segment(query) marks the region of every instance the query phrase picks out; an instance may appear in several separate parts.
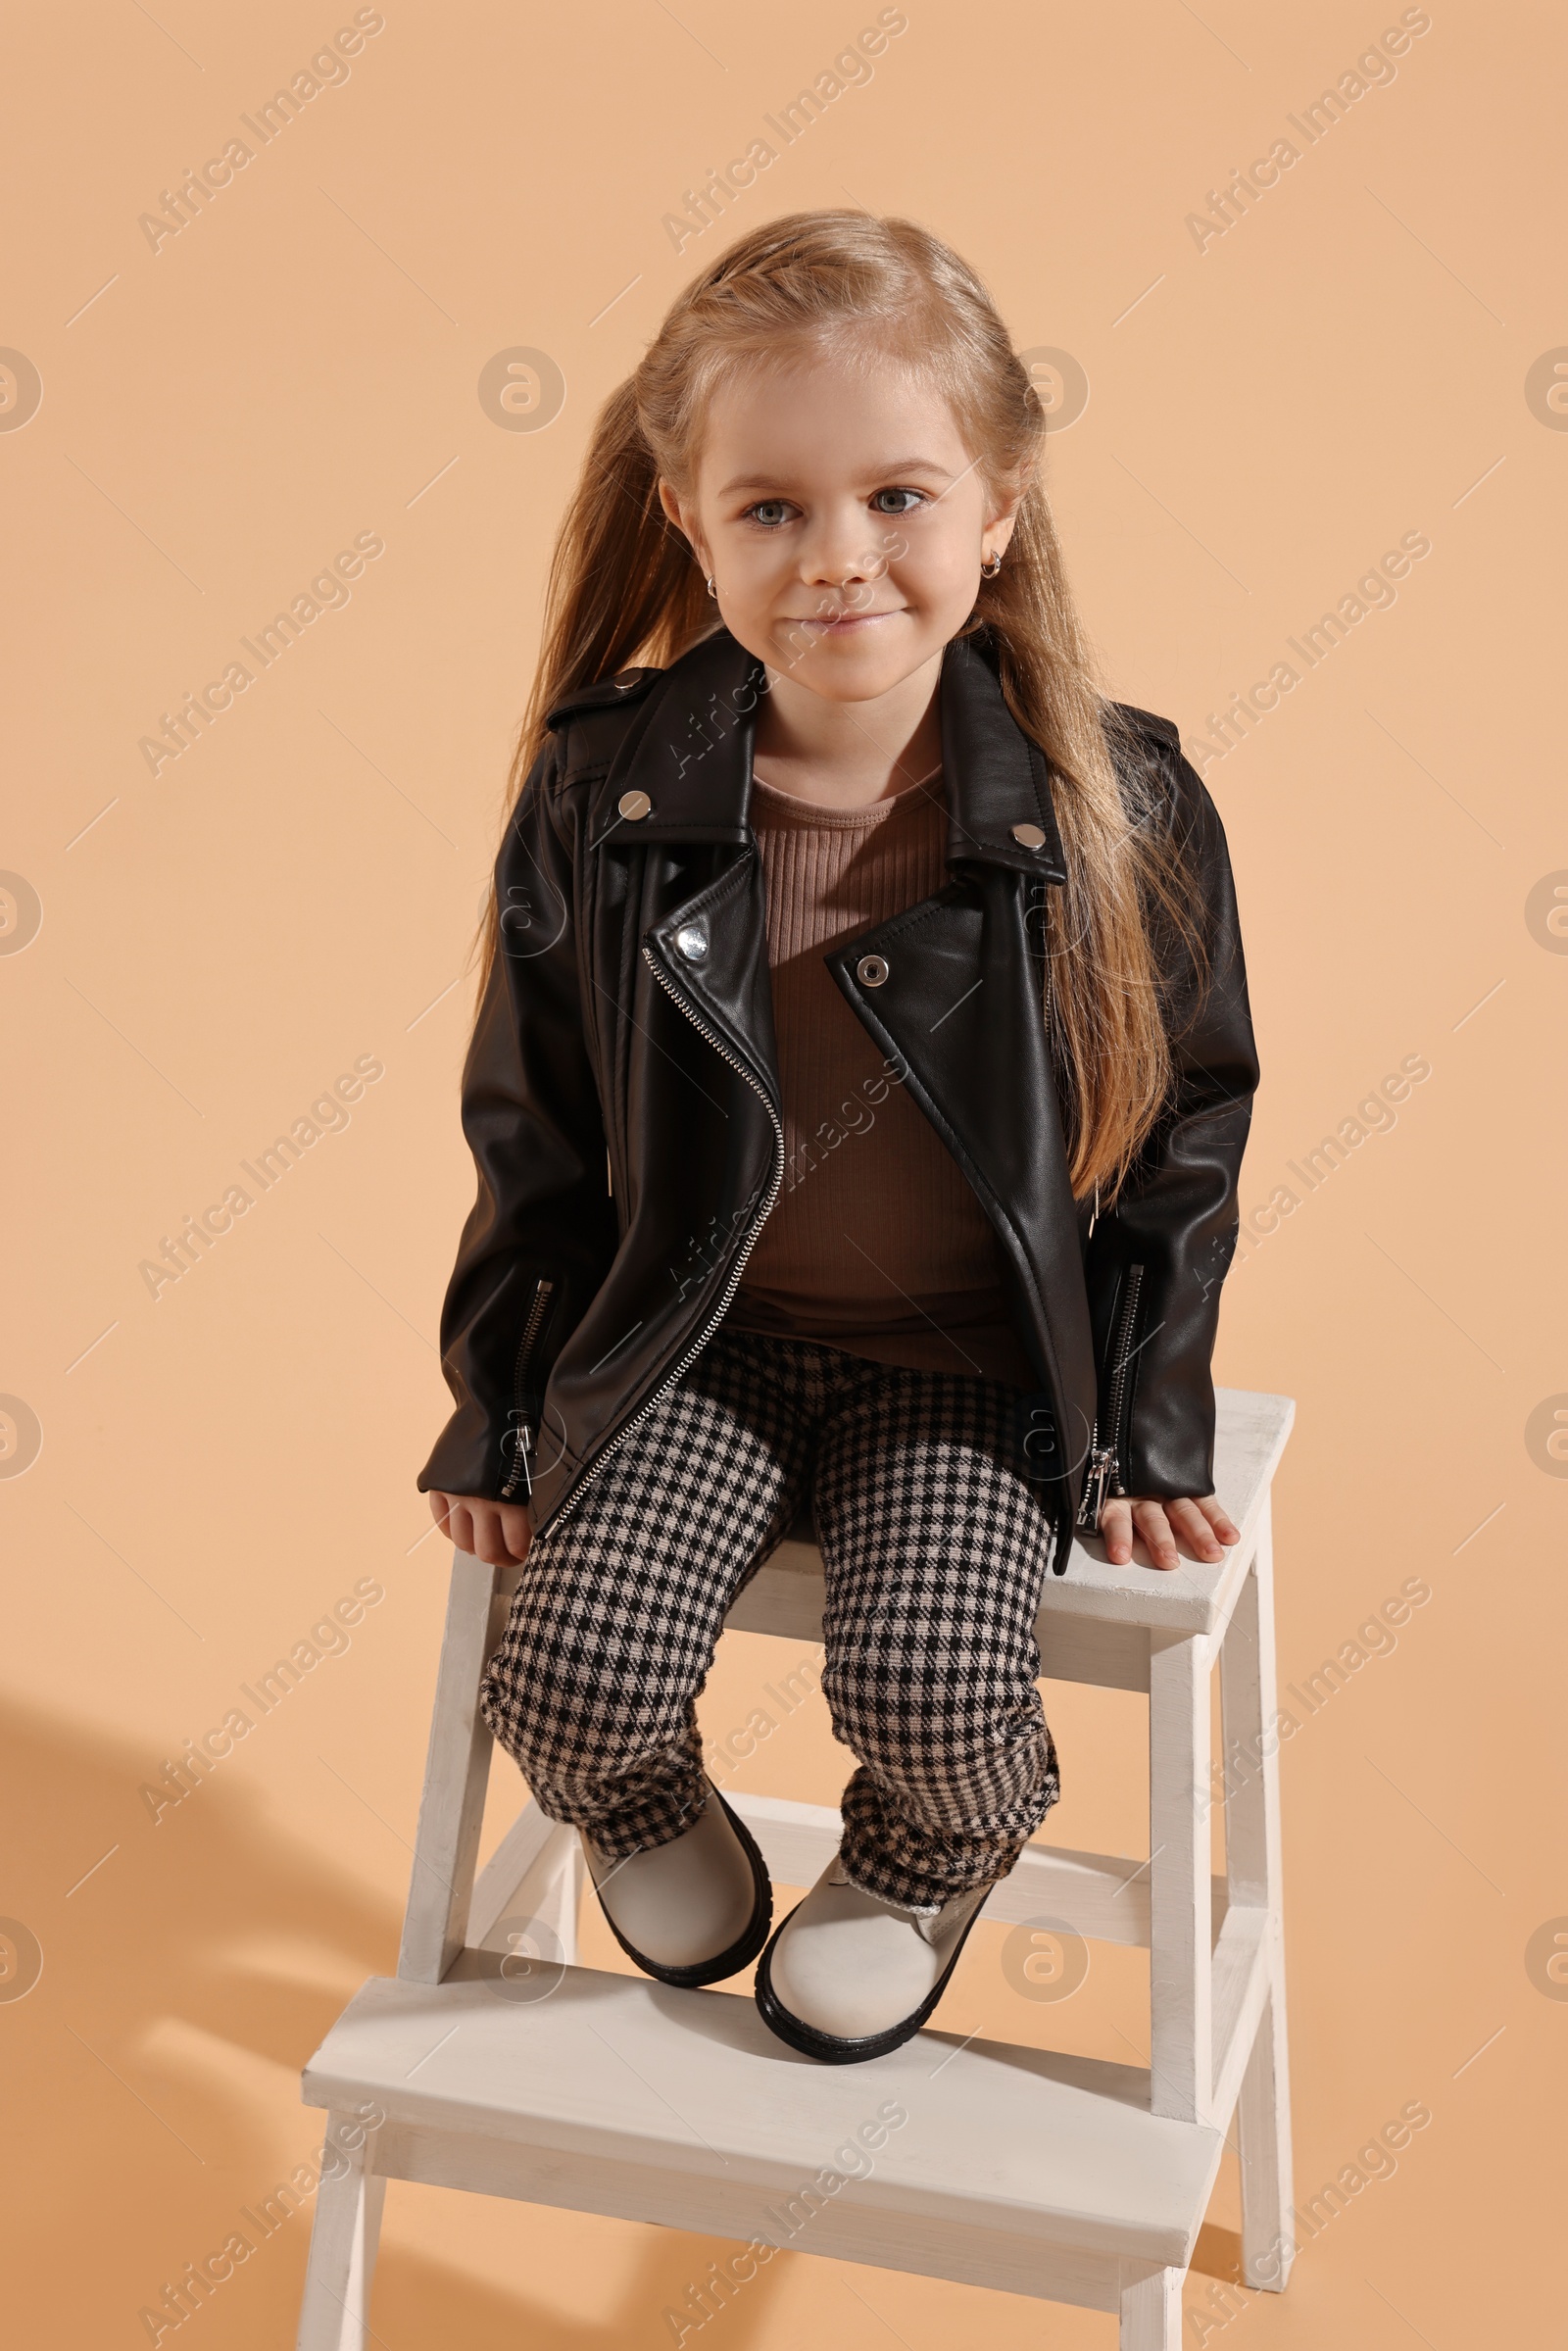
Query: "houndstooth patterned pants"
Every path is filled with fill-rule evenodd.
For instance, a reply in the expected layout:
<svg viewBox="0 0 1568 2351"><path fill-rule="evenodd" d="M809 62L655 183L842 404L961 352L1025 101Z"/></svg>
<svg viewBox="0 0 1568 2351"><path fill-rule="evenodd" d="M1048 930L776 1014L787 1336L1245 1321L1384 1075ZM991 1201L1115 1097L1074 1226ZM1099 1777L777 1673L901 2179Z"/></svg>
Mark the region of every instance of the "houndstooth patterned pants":
<svg viewBox="0 0 1568 2351"><path fill-rule="evenodd" d="M549 1817L580 1827L614 1860L669 1839L691 1825L709 1797L695 1708L728 1609L755 1567L810 1495L825 1574L823 1687L835 1735L859 1760L843 1795L843 1865L861 1888L929 1915L954 1894L1004 1876L1059 1792L1056 1756L1035 1682L1041 1669L1034 1630L1051 1524L1023 1461L1018 1390L977 1377L881 1365L824 1346L720 1328L696 1361L529 1549L503 1637L481 1682L480 1711Z"/></svg>

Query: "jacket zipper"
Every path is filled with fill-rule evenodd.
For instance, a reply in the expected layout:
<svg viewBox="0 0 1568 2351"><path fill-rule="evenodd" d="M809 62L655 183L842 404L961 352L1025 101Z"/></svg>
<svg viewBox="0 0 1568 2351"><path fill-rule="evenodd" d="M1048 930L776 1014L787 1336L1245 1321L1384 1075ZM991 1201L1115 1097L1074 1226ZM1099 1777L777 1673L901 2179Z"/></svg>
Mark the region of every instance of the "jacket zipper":
<svg viewBox="0 0 1568 2351"><path fill-rule="evenodd" d="M1077 1523L1084 1531L1095 1532L1106 1493L1123 1494L1123 1463L1120 1446L1124 1397L1128 1384L1131 1341L1145 1271L1143 1264L1130 1265L1109 1358L1111 1371L1106 1419L1108 1438L1102 1442L1100 1418L1096 1417L1091 1447L1089 1474Z"/></svg>
<svg viewBox="0 0 1568 2351"><path fill-rule="evenodd" d="M592 1461L563 1496L554 1515L561 1516L569 1504L574 1504L611 1456L654 1409L665 1394L699 1356L723 1318L739 1285L748 1258L781 1190L786 1158L783 1126L770 1099L748 1065L734 1054L699 1015L692 1010L645 943L642 952L657 979L696 1028L729 1065L738 1071L762 1101L774 1129L776 1161L772 1184L762 1210L752 1227L732 1268L720 1305L701 1335L646 1401Z"/></svg>
<svg viewBox="0 0 1568 2351"><path fill-rule="evenodd" d="M1052 1065L1053 1053L1051 1034L1053 996L1053 961L1048 918L1043 943L1044 979L1042 1009L1042 1021L1048 1066ZM1065 1573L1071 1550L1071 1532L1054 1514L1048 1559L1050 1573L1060 1575ZM1080 1512L1079 1525L1085 1523Z"/></svg>
<svg viewBox="0 0 1568 2351"><path fill-rule="evenodd" d="M525 1496L532 1493L530 1459L533 1442L532 1434L523 1415L524 1378L555 1293L555 1282L542 1277L536 1283L515 1358L514 1378L514 1416L515 1431L515 1464L500 1497L505 1500L513 1498L520 1482Z"/></svg>

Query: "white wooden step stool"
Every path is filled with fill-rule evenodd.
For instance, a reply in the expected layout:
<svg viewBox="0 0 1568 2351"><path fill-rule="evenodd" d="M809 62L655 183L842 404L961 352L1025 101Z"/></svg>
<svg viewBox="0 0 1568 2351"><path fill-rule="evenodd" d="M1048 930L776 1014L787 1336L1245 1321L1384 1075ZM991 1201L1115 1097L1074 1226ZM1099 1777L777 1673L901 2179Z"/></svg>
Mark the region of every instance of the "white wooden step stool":
<svg viewBox="0 0 1568 2351"><path fill-rule="evenodd" d="M1151 1948L1152 2060L1149 2070L924 2030L899 2051L861 2066L819 2066L768 2033L750 1998L576 1966L581 1841L529 1801L474 1883L492 1739L476 1706L482 1667L502 1635L516 1575L456 1552L398 1975L366 1982L303 2071L304 2102L328 2109L333 2161L318 2191L298 2351L363 2351L385 2180L394 2177L810 2252L1119 2312L1121 2351L1177 2351L1184 2278L1233 2115L1239 2128L1245 2282L1282 2291L1293 2255L1274 1690L1270 1487L1295 1412L1290 1398L1219 1390L1215 1488L1243 1534L1218 1565L1108 1566L1099 1540L1076 1543L1064 1576L1048 1578L1038 1632L1047 1677L1150 1693L1151 1862L1031 1845L986 1905L985 1920L1062 1920L1084 1937ZM789 1540L751 1578L726 1624L798 1641L821 1639L821 1561L810 1545ZM780 1886L810 1886L837 1847L836 1810L732 1793ZM1226 1757L1225 1877L1210 1878L1209 1670L1219 1659ZM518 1925L566 1964L513 1975ZM756 2254L732 2256L731 2283L757 2271ZM834 2156L879 2135L874 2155ZM878 2125L894 2101L906 2120Z"/></svg>

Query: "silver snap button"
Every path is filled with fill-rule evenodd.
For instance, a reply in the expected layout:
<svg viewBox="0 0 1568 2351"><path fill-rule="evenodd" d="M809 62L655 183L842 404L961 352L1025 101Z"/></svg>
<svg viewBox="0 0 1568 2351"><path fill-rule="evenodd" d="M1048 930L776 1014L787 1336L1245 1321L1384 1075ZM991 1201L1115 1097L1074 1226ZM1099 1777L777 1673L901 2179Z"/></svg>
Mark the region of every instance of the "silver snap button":
<svg viewBox="0 0 1568 2351"><path fill-rule="evenodd" d="M1019 845L1032 850L1039 850L1045 847L1047 837L1042 827L1035 823L1021 822L1011 828L1013 838Z"/></svg>
<svg viewBox="0 0 1568 2351"><path fill-rule="evenodd" d="M675 934L674 944L681 955L689 960L697 961L705 958L709 951L709 935L705 925L693 923L681 927Z"/></svg>
<svg viewBox="0 0 1568 2351"><path fill-rule="evenodd" d="M617 804L618 812L622 818L635 821L646 817L650 812L652 806L651 798L645 791L631 790L621 796Z"/></svg>
<svg viewBox="0 0 1568 2351"><path fill-rule="evenodd" d="M857 978L866 987L880 987L889 977L889 963L879 955L867 955L859 959L856 967Z"/></svg>

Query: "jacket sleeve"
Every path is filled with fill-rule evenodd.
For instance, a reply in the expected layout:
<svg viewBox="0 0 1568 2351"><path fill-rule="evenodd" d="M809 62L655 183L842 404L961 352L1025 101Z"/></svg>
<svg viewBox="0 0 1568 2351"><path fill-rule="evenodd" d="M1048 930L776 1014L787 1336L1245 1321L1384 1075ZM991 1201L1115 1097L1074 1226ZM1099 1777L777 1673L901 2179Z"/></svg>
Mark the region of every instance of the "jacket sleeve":
<svg viewBox="0 0 1568 2351"><path fill-rule="evenodd" d="M461 1122L476 1167L477 1197L462 1232L440 1320L442 1367L457 1405L416 1482L418 1489L520 1501L529 1490L527 1467L549 1367L602 1282L616 1244L600 1098L585 1034L575 925L572 859L560 831L558 739L551 736L525 781L494 867L500 941L481 1002L462 1076Z"/></svg>
<svg viewBox="0 0 1568 2351"><path fill-rule="evenodd" d="M1214 1395L1210 1369L1222 1283L1236 1247L1238 1179L1258 1074L1231 869L1223 827L1214 804L1168 724L1160 728L1157 757L1168 780L1170 822L1184 841L1200 898L1197 912L1206 951L1207 974L1197 971L1190 954L1167 940L1160 954L1175 1074L1174 1096L1147 1139L1110 1210L1096 1220L1087 1248L1086 1270L1099 1378L1099 1441L1113 1446L1108 1492L1163 1499L1206 1495L1213 1491Z"/></svg>

